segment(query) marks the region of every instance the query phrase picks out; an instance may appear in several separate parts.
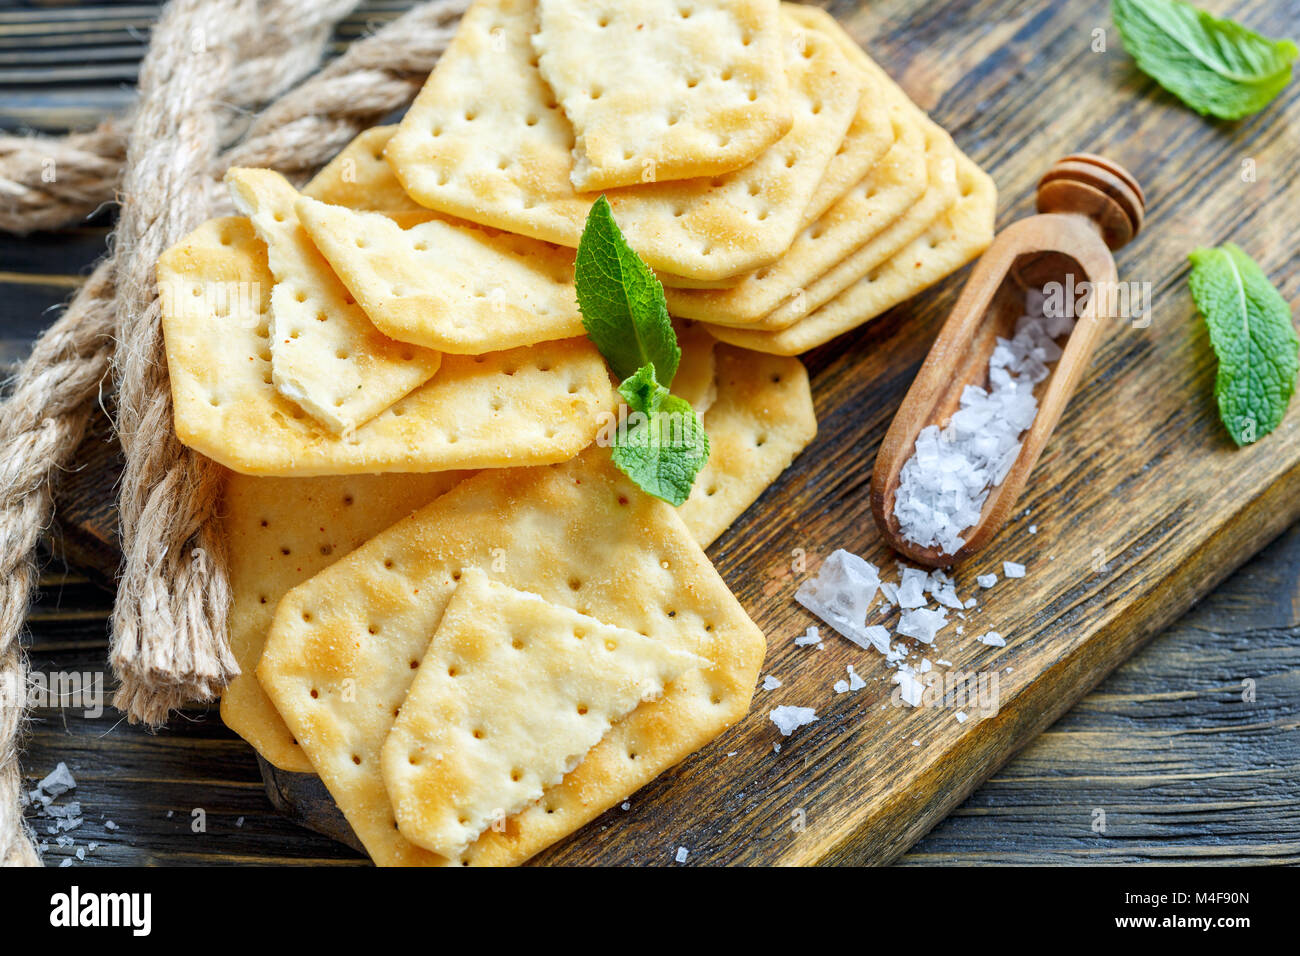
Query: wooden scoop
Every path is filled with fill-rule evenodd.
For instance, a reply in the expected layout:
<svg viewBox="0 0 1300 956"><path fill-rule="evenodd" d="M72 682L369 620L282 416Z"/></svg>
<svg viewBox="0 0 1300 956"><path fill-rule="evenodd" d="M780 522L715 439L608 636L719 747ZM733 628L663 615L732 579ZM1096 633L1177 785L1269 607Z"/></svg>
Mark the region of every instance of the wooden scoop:
<svg viewBox="0 0 1300 956"><path fill-rule="evenodd" d="M892 547L917 563L940 568L962 560L981 549L1007 520L1074 389L1087 368L1104 322L1115 318L1117 272L1112 254L1138 234L1145 214L1145 198L1137 181L1119 165L1097 155L1075 154L1058 161L1040 181L1036 195L1039 214L1019 221L1000 232L980 259L880 445L871 482L871 505L878 527ZM955 553L945 554L936 547L925 548L903 538L893 510L903 464L913 455L918 435L926 425L946 426L966 385L988 386L988 363L998 337L1011 338L1025 307L1025 291L1054 282L1076 290L1101 290L1075 307L1076 323L1055 366L1035 390L1039 405L1033 425L1021 435L1021 452L1002 483L990 491L977 523L960 534L966 543Z"/></svg>

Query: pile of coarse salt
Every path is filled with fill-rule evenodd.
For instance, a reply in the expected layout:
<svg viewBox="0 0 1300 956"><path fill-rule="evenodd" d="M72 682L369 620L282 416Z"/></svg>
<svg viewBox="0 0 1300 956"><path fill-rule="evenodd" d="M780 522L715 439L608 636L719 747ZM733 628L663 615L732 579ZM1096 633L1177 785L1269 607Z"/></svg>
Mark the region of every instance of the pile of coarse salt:
<svg viewBox="0 0 1300 956"><path fill-rule="evenodd" d="M879 568L857 555L841 549L832 553L819 568L817 575L803 582L795 593L796 600L832 628L860 648L877 650L895 670L891 682L900 685L902 701L912 707L920 706L925 685L921 676L933 669L930 659L922 657L915 665L906 659L919 656L905 644L892 642L894 637L907 637L926 647L932 647L938 634L951 623L950 612L961 622L979 605L976 598L961 599L952 578L940 568L928 571L899 564L900 580L896 583L882 580ZM817 719L812 708L781 706L768 714L784 735ZM838 681L833 688L838 695L865 687L865 681L849 666L849 681ZM1005 640L992 629L973 639L983 646L1005 647ZM897 610L898 618L894 633L882 623L868 624L869 616L881 597L875 620L885 621ZM1024 566L1006 561L1003 568L1009 578L1024 576ZM983 587L992 586L997 576L991 575L978 578ZM954 628L959 639L966 632L960 623ZM951 662L940 658L938 665L951 668Z"/></svg>
<svg viewBox="0 0 1300 956"><path fill-rule="evenodd" d="M35 789L22 794L23 808L30 821L38 831L43 828L46 834L55 837L54 845L69 852L60 862L59 867L73 866L76 861L85 861L87 853L92 853L100 847L95 841L79 847L69 833L83 825L84 819L81 803L75 799L60 804L59 799L77 789L77 782L65 763L59 762L55 769L38 783ZM42 857L50 848L49 840L41 839L36 846ZM117 825L112 821L104 821L107 830L117 830Z"/></svg>
<svg viewBox="0 0 1300 956"><path fill-rule="evenodd" d="M1049 375L1048 363L1056 361L1063 352L1054 339L1073 330L1074 320L1070 316L1045 316L1043 292L1031 288L1026 295L1026 314L1018 320L1013 339L998 338L988 368L989 389L968 384L961 394L960 407L941 431L936 424L924 427L916 440L915 451L902 468L893 510L904 538L926 548L936 547L946 554L953 554L965 544L962 533L977 523L990 491L1002 483L1020 453L1022 433L1035 421L1038 405L1032 389Z"/></svg>

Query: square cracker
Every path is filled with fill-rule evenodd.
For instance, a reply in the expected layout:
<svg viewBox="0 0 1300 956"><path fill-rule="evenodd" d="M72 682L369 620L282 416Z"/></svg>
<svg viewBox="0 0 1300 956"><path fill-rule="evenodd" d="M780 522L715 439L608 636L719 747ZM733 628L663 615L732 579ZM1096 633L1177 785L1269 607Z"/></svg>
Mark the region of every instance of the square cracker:
<svg viewBox="0 0 1300 956"><path fill-rule="evenodd" d="M477 0L462 20L459 31L386 148L386 155L407 192L429 208L576 249L595 194L576 192L569 179L573 133L536 66L530 38L537 28L536 0ZM859 71L853 70L833 39L816 29L795 28L788 19L783 45L794 120L791 130L746 168L717 177L627 187L607 193L617 220L633 249L653 268L689 278L716 279L749 271L777 258L791 244L801 225L803 213L854 117L865 86Z"/></svg>
<svg viewBox="0 0 1300 956"><path fill-rule="evenodd" d="M921 114L909 104L895 103L890 106L893 146L881 161L819 219L801 232L789 250L776 262L745 276L736 286L723 290L665 289L670 310L675 315L718 324L745 326L755 323L812 284L816 279L903 216L919 199L927 187L926 146Z"/></svg>
<svg viewBox="0 0 1300 956"><path fill-rule="evenodd" d="M223 692L220 708L221 719L272 764L287 771L311 773L313 769L254 675L276 606L285 594L399 519L424 506L464 478L467 472L337 476L310 478L260 478L228 473L223 496L223 527L229 556L231 599L228 639L241 671Z"/></svg>
<svg viewBox="0 0 1300 956"><path fill-rule="evenodd" d="M376 328L391 338L449 353L475 355L585 334L574 288L574 253L571 249L492 230L434 219L404 229L400 223L380 213L358 212L305 197L298 200L295 211L312 241Z"/></svg>
<svg viewBox="0 0 1300 956"><path fill-rule="evenodd" d="M861 278L829 302L782 331L769 332L716 326L709 329L720 340L751 349L782 355L793 355L804 352L864 323L919 293L980 255L992 241L996 208L996 189L990 177L959 153L957 164L958 198L917 237L881 266Z"/></svg>
<svg viewBox="0 0 1300 956"><path fill-rule="evenodd" d="M439 368L441 357L437 352L393 341L374 327L308 237L293 208L299 194L285 178L272 170L232 168L225 174L237 207L248 215L268 251L269 267L276 281L271 291L270 350L273 383L278 390L335 433L357 428L430 379Z"/></svg>
<svg viewBox="0 0 1300 956"><path fill-rule="evenodd" d="M450 859L458 856L490 827L527 808L574 769L614 724L644 701L659 699L667 685L689 670L712 667L707 660L658 640L618 627L488 579L480 569L466 567L447 604L380 756L383 778L402 836L416 844Z"/></svg>
<svg viewBox="0 0 1300 956"><path fill-rule="evenodd" d="M723 174L746 166L791 128L792 118L782 60L782 28L777 0L537 0L539 29L531 36L542 77L558 100L575 134L570 181L579 192Z"/></svg>
<svg viewBox="0 0 1300 956"><path fill-rule="evenodd" d="M862 71L862 78L867 85L858 110L840 146L804 212L802 222L805 231L839 201L863 181L896 143L897 131L889 101L893 86L880 71ZM658 277L665 288L694 289L730 289L744 281L750 274L714 280L693 279L659 271ZM857 61L850 57L851 65Z"/></svg>
<svg viewBox="0 0 1300 956"><path fill-rule="evenodd" d="M770 486L816 436L817 424L807 372L799 359L765 355L721 344L715 351L717 399L702 418L711 446L709 459L697 477L690 497L677 511L702 547L708 547Z"/></svg>
<svg viewBox="0 0 1300 956"><path fill-rule="evenodd" d="M570 462L545 468L488 472L474 476L291 592L281 601L257 675L374 861L383 865L498 864L519 863L587 822L699 748L747 712L766 646L763 638L671 507L644 494L612 465L607 448L593 448ZM618 722L559 785L547 789L540 800L508 819L503 832L487 832L455 861L411 845L399 832L381 774L379 754L454 587L457 573L480 567L490 578L710 660L714 667L685 674L657 701L644 704Z"/></svg>
<svg viewBox="0 0 1300 956"><path fill-rule="evenodd" d="M250 474L292 476L388 472L424 472L486 467L510 467L567 460L595 439L600 413L614 407L615 395L604 360L586 339L570 339L476 357L446 356L436 377L352 433L332 434L277 391L271 383L267 314L272 283L264 247L246 218L236 217L208 221L158 259L158 279L177 433L182 442L234 470Z"/></svg>
<svg viewBox="0 0 1300 956"><path fill-rule="evenodd" d="M405 193L382 153L397 129L397 125L375 126L362 132L352 140L302 188L302 194L326 203L360 211L380 212L389 215L429 213Z"/></svg>

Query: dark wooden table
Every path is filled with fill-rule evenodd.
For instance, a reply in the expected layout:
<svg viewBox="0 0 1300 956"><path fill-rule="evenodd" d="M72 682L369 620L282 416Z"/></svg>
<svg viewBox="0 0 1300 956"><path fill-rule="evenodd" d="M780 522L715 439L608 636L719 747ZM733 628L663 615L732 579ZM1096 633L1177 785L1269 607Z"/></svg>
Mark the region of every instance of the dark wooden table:
<svg viewBox="0 0 1300 956"><path fill-rule="evenodd" d="M1147 646L993 777L903 858L903 863L1300 863L1300 527L1294 527ZM214 708L189 710L156 735L126 725L110 710L96 717L62 707L36 711L23 766L34 780L65 761L77 776L85 823L72 834L77 845L98 844L85 863L357 863L357 853L293 825L270 808L252 751L222 726ZM0 126L54 131L85 127L130 103L132 83L156 4L104 4L70 7L52 2L0 9ZM0 237L0 364L18 361L103 250L110 224L107 213L76 230L19 239ZM36 672L103 674L111 593L53 555L29 623L31 666ZM877 22L873 48L888 66L890 52L934 42L949 9L989 7L988 29L1006 33L1006 42L989 60L1016 59L1035 39L1031 3L933 0L907 22ZM338 31L340 44L407 5L370 2ZM1078 23L1109 24L1105 2L1082 2ZM1300 2L1270 3L1274 23L1300 22ZM1249 20L1261 3L1212 3L1213 10ZM42 832L51 843L46 862L54 865L70 852ZM944 117L958 139L979 158L979 144L963 141L960 122ZM923 76L904 80L924 106ZM829 4L839 14L858 4ZM1012 9L1020 31L1009 29Z"/></svg>

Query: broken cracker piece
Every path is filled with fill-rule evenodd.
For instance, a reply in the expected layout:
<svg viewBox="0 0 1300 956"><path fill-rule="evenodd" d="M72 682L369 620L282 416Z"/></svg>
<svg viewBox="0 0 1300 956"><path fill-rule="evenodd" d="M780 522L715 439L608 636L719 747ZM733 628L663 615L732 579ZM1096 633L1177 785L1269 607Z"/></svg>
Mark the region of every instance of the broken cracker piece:
<svg viewBox="0 0 1300 956"><path fill-rule="evenodd" d="M380 755L383 777L403 837L447 858L457 857L490 826L501 826L574 770L614 724L644 701L658 700L667 685L689 670L712 666L701 657L492 581L478 568L467 568L452 594Z"/></svg>
<svg viewBox="0 0 1300 956"><path fill-rule="evenodd" d="M542 77L557 99L575 134L570 181L579 192L723 174L746 166L791 128L792 118L782 57L783 34L778 0L691 0L690 4L663 0L537 0L539 30L531 37Z"/></svg>
<svg viewBox="0 0 1300 956"><path fill-rule="evenodd" d="M225 174L237 207L249 217L267 249L269 266L275 280L271 293L269 339L273 383L278 391L336 433L359 427L431 378L440 366L441 356L436 352L391 340L374 327L313 244L299 222L294 207L299 193L279 174L271 170L232 168Z"/></svg>
<svg viewBox="0 0 1300 956"><path fill-rule="evenodd" d="M382 214L353 211L304 197L296 203L297 214L311 239L371 322L382 332L396 340L455 354L476 355L585 334L574 288L574 250L522 237L434 219L407 228Z"/></svg>

